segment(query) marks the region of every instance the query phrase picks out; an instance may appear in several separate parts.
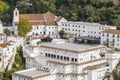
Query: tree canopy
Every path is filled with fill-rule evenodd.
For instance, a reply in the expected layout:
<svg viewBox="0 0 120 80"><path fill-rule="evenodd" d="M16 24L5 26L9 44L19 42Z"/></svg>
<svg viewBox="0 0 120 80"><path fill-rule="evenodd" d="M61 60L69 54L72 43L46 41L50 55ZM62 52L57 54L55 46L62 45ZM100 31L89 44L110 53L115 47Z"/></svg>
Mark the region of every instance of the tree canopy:
<svg viewBox="0 0 120 80"><path fill-rule="evenodd" d="M8 36L12 35L11 34L11 31L6 28L4 31L4 33Z"/></svg>
<svg viewBox="0 0 120 80"><path fill-rule="evenodd" d="M20 19L18 26L18 34L22 37L26 37L27 33L31 31L32 30L32 26L30 22L28 21L30 20L24 19Z"/></svg>
<svg viewBox="0 0 120 80"><path fill-rule="evenodd" d="M12 14L15 7L17 7L20 11L20 13L43 13L49 11L57 15L63 16L64 17L68 20L79 21L96 22L103 24L114 25L118 27L119 30L120 28L119 22L120 10L120 0L2 0L7 3L9 7L8 9L4 9L1 13L0 11L0 20L1 18L3 22L8 23L12 23Z"/></svg>
<svg viewBox="0 0 120 80"><path fill-rule="evenodd" d="M65 31L64 30L60 30L59 33L60 37L63 38L65 34Z"/></svg>

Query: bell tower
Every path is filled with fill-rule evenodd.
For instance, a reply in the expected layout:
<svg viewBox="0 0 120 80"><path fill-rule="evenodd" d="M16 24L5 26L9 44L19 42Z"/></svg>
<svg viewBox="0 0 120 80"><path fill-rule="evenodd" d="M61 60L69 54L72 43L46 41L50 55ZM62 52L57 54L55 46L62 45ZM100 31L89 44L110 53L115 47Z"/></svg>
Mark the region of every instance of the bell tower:
<svg viewBox="0 0 120 80"><path fill-rule="evenodd" d="M19 11L16 7L15 10L13 12L13 26L14 34L18 34L18 28L16 27L19 27L15 24L18 24L19 20Z"/></svg>
<svg viewBox="0 0 120 80"><path fill-rule="evenodd" d="M13 22L19 22L19 11L16 7L15 10L13 12Z"/></svg>
<svg viewBox="0 0 120 80"><path fill-rule="evenodd" d="M0 33L3 33L3 26L1 20L0 21Z"/></svg>

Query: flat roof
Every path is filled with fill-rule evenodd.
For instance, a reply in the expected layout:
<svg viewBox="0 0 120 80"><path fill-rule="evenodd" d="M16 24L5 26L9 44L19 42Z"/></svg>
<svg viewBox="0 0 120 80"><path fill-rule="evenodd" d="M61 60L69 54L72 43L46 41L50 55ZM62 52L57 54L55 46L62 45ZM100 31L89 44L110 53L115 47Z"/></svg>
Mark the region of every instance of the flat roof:
<svg viewBox="0 0 120 80"><path fill-rule="evenodd" d="M72 21L68 21L66 22L61 22L65 24L65 23L68 24L68 23L70 24L83 25L90 26L99 27L97 26L102 27L117 27L115 26L111 26L104 24L106 25L99 24L101 23L96 23L84 22L80 21L78 22L74 21L76 22Z"/></svg>
<svg viewBox="0 0 120 80"><path fill-rule="evenodd" d="M103 48L104 48L103 44L102 46L98 45L100 46L96 45L93 46L89 45L78 44L70 43L60 43L60 44L48 42L49 43L43 43L42 42L41 47L46 48L54 49L59 50L71 52L76 53L80 53L84 52L98 49Z"/></svg>
<svg viewBox="0 0 120 80"><path fill-rule="evenodd" d="M109 65L109 63L108 62L104 62L102 63L90 66L85 67L84 70L92 70L102 68L99 66Z"/></svg>
<svg viewBox="0 0 120 80"><path fill-rule="evenodd" d="M68 61L70 62L66 62L55 60L49 60L46 62L52 63L64 65L82 65L95 62L102 61L106 61L106 58L101 58L97 59L88 61L85 61L80 63L74 62L72 62Z"/></svg>
<svg viewBox="0 0 120 80"><path fill-rule="evenodd" d="M45 72L45 71L34 68L30 69L28 69L26 70L20 71L13 73L13 75L20 76L24 78L31 79L35 78L33 79L37 78L49 75L49 72Z"/></svg>

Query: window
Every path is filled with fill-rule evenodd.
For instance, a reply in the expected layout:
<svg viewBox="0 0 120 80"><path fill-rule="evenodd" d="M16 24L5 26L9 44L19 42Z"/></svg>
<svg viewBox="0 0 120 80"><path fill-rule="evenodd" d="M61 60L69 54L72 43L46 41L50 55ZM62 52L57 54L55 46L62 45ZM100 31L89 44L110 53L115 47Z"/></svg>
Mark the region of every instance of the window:
<svg viewBox="0 0 120 80"><path fill-rule="evenodd" d="M61 56L61 59L63 59L63 56Z"/></svg>
<svg viewBox="0 0 120 80"><path fill-rule="evenodd" d="M117 38L119 38L119 34L118 33Z"/></svg>
<svg viewBox="0 0 120 80"><path fill-rule="evenodd" d="M53 58L53 54L51 54L52 59Z"/></svg>
<svg viewBox="0 0 120 80"><path fill-rule="evenodd" d="M74 61L74 59L73 57L71 61Z"/></svg>
<svg viewBox="0 0 120 80"><path fill-rule="evenodd" d="M54 34L54 32L51 33Z"/></svg>
<svg viewBox="0 0 120 80"><path fill-rule="evenodd" d="M66 57L64 57L64 60L66 60Z"/></svg>
<svg viewBox="0 0 120 80"><path fill-rule="evenodd" d="M107 42L109 42L109 39L107 37Z"/></svg>
<svg viewBox="0 0 120 80"><path fill-rule="evenodd" d="M113 36L114 37L115 37L114 33Z"/></svg>
<svg viewBox="0 0 120 80"><path fill-rule="evenodd" d="M38 25L37 28L38 29L39 29Z"/></svg>
<svg viewBox="0 0 120 80"><path fill-rule="evenodd" d="M59 55L57 55L57 59L59 59Z"/></svg>
<svg viewBox="0 0 120 80"><path fill-rule="evenodd" d="M114 38L113 40L113 44L115 42Z"/></svg>
<svg viewBox="0 0 120 80"><path fill-rule="evenodd" d="M48 57L50 57L50 54L48 54Z"/></svg>
<svg viewBox="0 0 120 80"><path fill-rule="evenodd" d="M46 58L47 57L47 53L45 53Z"/></svg>
<svg viewBox="0 0 120 80"><path fill-rule="evenodd" d="M17 13L16 11L16 15L17 17Z"/></svg>
<svg viewBox="0 0 120 80"><path fill-rule="evenodd" d="M9 48L6 49L9 51Z"/></svg>
<svg viewBox="0 0 120 80"><path fill-rule="evenodd" d="M69 61L69 57L67 57L67 61Z"/></svg>
<svg viewBox="0 0 120 80"><path fill-rule="evenodd" d="M77 62L77 59L75 59L75 62Z"/></svg>
<svg viewBox="0 0 120 80"><path fill-rule="evenodd" d="M107 37L109 37L109 34L107 32Z"/></svg>

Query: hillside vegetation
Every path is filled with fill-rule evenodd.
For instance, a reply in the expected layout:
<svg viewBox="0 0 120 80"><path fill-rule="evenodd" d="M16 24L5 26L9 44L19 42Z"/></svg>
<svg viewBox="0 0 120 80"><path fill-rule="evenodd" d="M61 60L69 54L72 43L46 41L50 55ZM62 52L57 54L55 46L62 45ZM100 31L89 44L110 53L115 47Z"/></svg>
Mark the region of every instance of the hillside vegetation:
<svg viewBox="0 0 120 80"><path fill-rule="evenodd" d="M8 9L10 7L7 5L8 4L2 1L0 1L0 12L4 10L4 9Z"/></svg>
<svg viewBox="0 0 120 80"><path fill-rule="evenodd" d="M114 25L116 25L120 30L119 20L120 22L120 1L118 0L3 0L3 1L8 3L10 6L8 10L5 10L0 13L0 15L3 15L3 17L1 17L2 21L7 22L9 22L8 23L12 21L12 13L14 8L17 7L20 11L20 13L43 13L47 11L50 11L57 15L60 15L64 17L69 20L78 21L96 22L103 24ZM8 13L10 14L7 14Z"/></svg>

